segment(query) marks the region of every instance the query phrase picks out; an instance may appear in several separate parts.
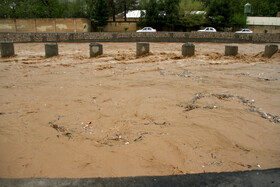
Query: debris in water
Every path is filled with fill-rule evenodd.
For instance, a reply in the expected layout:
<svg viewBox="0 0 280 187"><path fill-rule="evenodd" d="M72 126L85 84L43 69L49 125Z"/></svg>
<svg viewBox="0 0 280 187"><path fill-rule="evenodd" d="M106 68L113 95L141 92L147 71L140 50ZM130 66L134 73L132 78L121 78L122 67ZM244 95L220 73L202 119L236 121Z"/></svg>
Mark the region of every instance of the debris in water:
<svg viewBox="0 0 280 187"><path fill-rule="evenodd" d="M200 99L206 97L215 97L221 100L236 99L241 103L249 107L249 111L258 113L260 116L268 120L273 123L280 123L280 116L278 115L274 115L264 112L261 111L261 108L258 108L253 105L255 101L254 99L250 99L240 96L236 96L229 94L210 94L200 93L196 93L193 98L193 99L188 102L182 102L176 106L184 107L182 108L186 109L183 111L186 112L199 108L210 109L214 109L218 107L216 105L210 106L203 106L203 107L194 104Z"/></svg>
<svg viewBox="0 0 280 187"><path fill-rule="evenodd" d="M59 132L68 137L69 139L72 138L72 134L65 128L62 126L58 126L58 125L51 122L50 123L51 125L50 126L55 129Z"/></svg>

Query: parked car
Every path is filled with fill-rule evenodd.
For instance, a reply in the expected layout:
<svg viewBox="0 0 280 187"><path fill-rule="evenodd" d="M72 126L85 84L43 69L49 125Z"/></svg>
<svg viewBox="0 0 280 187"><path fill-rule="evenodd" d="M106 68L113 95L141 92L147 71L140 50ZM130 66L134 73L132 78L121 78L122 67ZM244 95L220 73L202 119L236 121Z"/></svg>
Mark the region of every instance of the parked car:
<svg viewBox="0 0 280 187"><path fill-rule="evenodd" d="M206 28L202 30L198 30L198 32L217 32L215 28L211 27L206 27Z"/></svg>
<svg viewBox="0 0 280 187"><path fill-rule="evenodd" d="M156 29L154 29L151 27L143 27L145 28L135 31L138 32L156 32Z"/></svg>
<svg viewBox="0 0 280 187"><path fill-rule="evenodd" d="M234 32L237 33L252 33L254 32L249 29L243 29L239 31Z"/></svg>

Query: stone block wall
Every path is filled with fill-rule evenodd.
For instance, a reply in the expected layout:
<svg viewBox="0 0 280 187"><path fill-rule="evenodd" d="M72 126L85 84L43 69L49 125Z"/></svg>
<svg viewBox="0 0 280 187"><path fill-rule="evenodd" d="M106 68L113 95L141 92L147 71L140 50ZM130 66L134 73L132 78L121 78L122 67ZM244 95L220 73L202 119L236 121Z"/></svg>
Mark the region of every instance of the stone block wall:
<svg viewBox="0 0 280 187"><path fill-rule="evenodd" d="M269 34L271 33L263 34L238 34L226 32L209 33L195 32L165 32L147 33L125 32L89 32L81 33L83 32L53 33L6 33L2 32L0 35L0 42L17 42L21 43L24 42L178 42L182 43L193 42L206 42L229 43L280 43L280 34Z"/></svg>

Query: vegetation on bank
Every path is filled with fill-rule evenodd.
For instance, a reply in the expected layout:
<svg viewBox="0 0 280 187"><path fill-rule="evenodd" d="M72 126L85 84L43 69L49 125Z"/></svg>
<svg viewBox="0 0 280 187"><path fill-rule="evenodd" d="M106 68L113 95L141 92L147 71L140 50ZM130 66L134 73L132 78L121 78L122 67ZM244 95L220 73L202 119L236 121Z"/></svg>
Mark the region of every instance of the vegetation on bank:
<svg viewBox="0 0 280 187"><path fill-rule="evenodd" d="M140 0L138 4L138 0L77 0L73 2L65 0L0 0L0 18L88 18L93 20L96 26L105 26L109 17L112 17L115 22L115 15L119 13L126 12L130 10L147 10L141 14L143 15L138 23L139 26L150 26L155 28L158 30L183 30L196 29L203 26L210 25L217 28L219 30L223 30L227 28L242 27L246 25L246 18L244 12L244 6L248 1L252 6L252 16L276 16L277 12L280 11L280 1L274 0L189 0Z"/></svg>

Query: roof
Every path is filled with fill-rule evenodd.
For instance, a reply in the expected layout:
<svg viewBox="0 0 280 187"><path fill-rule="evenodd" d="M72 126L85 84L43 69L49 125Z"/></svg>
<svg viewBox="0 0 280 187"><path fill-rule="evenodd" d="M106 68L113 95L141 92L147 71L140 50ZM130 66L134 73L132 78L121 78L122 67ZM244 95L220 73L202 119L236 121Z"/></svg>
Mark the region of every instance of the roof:
<svg viewBox="0 0 280 187"><path fill-rule="evenodd" d="M248 15L247 20L247 25L269 25L280 26L280 17L249 17Z"/></svg>
<svg viewBox="0 0 280 187"><path fill-rule="evenodd" d="M141 12L144 12L145 14L146 10L130 10L132 11L128 11L126 14L126 18L140 18L141 16ZM124 12L118 14L117 13L116 18L124 18Z"/></svg>
<svg viewBox="0 0 280 187"><path fill-rule="evenodd" d="M126 15L127 18L140 18L141 17L141 10L132 10L133 11L128 11L128 13ZM144 13L145 11L146 10L142 10Z"/></svg>
<svg viewBox="0 0 280 187"><path fill-rule="evenodd" d="M185 13L191 14L195 14L199 15L200 14L204 14L205 16L206 12L204 11L185 11Z"/></svg>

